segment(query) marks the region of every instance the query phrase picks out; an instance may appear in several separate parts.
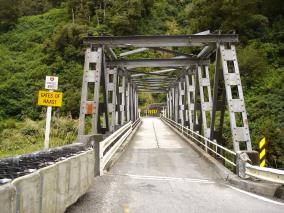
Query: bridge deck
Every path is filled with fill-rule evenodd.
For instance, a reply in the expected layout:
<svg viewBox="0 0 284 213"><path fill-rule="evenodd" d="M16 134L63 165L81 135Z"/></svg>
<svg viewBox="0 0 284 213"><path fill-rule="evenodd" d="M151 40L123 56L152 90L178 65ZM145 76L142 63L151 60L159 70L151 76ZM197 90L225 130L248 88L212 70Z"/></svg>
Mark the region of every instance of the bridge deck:
<svg viewBox="0 0 284 213"><path fill-rule="evenodd" d="M157 118L145 118L139 130L129 145L126 151L123 155L109 172L103 176L96 178L93 186L87 194L82 197L79 201L68 209L67 212L139 212L143 213L150 212L165 212L169 213L188 212L264 212L283 212L284 208L283 204L251 194L237 190L227 185L215 172L206 161L205 161L187 144L181 139L161 121Z"/></svg>

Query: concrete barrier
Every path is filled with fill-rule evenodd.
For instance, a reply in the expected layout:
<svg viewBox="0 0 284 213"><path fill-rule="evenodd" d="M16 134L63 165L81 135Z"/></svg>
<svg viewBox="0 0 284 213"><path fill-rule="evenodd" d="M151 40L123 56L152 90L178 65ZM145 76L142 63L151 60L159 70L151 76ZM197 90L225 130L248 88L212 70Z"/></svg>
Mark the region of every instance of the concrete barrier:
<svg viewBox="0 0 284 213"><path fill-rule="evenodd" d="M80 164L81 162L80 169L80 194L82 195L86 193L91 185L92 185L94 178L94 170L95 160L94 151L92 150L93 151L89 151L83 155L80 156Z"/></svg>
<svg viewBox="0 0 284 213"><path fill-rule="evenodd" d="M91 185L93 181L92 181L94 177L94 169L95 161L94 150L90 150L86 152L70 158L70 166L69 185L68 198L66 203L67 207L76 202L79 197L86 193L88 189Z"/></svg>
<svg viewBox="0 0 284 213"><path fill-rule="evenodd" d="M70 168L70 163L69 159L67 159L57 163L57 168L58 172L57 177L57 188L56 195L57 193L56 206L56 212L59 213L63 212L66 210L67 204L68 194L69 188Z"/></svg>
<svg viewBox="0 0 284 213"><path fill-rule="evenodd" d="M81 162L80 164L80 159L78 156L74 156L69 159L70 163L70 174L69 179L68 194L66 202L66 205L69 206L74 203L76 202L79 197L80 191L80 168Z"/></svg>
<svg viewBox="0 0 284 213"><path fill-rule="evenodd" d="M88 152L88 184L90 187L93 183L95 174L95 154L94 150L92 150Z"/></svg>
<svg viewBox="0 0 284 213"><path fill-rule="evenodd" d="M56 206L53 204L56 204L57 198L57 190L58 184L57 186L58 176L58 171L56 163L55 165L50 166L40 169L39 172L41 180L41 207L42 213L56 213Z"/></svg>
<svg viewBox="0 0 284 213"><path fill-rule="evenodd" d="M16 190L14 186L11 183L7 183L7 184L0 186L0 212L10 213L14 213L16 209Z"/></svg>
<svg viewBox="0 0 284 213"><path fill-rule="evenodd" d="M71 205L77 201L79 197L86 193L93 182L94 176L94 169L95 161L94 150L89 150L53 164L30 174L15 179L10 183L0 186L0 212L15 213L13 212L22 213L63 213L67 207Z"/></svg>
<svg viewBox="0 0 284 213"><path fill-rule="evenodd" d="M79 194L83 194L86 193L86 192L88 188L88 156L86 155L84 155L79 157L80 161L80 170L79 175L80 173L79 180L79 186L80 184L79 192L80 190Z"/></svg>
<svg viewBox="0 0 284 213"><path fill-rule="evenodd" d="M24 176L18 178L12 181L13 186L17 187L16 188L16 212L19 213L36 213L40 212L41 208L41 183L40 176L39 172L34 172L34 173Z"/></svg>

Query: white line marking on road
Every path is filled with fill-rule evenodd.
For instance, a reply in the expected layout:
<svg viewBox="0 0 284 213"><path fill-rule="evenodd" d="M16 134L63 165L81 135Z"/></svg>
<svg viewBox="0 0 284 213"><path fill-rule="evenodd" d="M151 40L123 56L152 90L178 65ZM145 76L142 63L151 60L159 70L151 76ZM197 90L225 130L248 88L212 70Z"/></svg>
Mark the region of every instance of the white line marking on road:
<svg viewBox="0 0 284 213"><path fill-rule="evenodd" d="M150 176L140 175L122 174L117 174L109 173L105 175L108 176L124 176L129 177L135 179L149 180L166 181L183 181L195 183L209 183L211 184L216 182L210 180L204 179L195 179L183 177L176 177L158 176Z"/></svg>
<svg viewBox="0 0 284 213"><path fill-rule="evenodd" d="M154 124L154 122L152 122L153 129L156 143L157 144L157 148L160 148L159 143L156 132Z"/></svg>
<svg viewBox="0 0 284 213"><path fill-rule="evenodd" d="M275 204L284 206L284 203L278 202L262 196L248 192L232 186L226 185L233 189L240 192L248 195L258 199L261 200Z"/></svg>

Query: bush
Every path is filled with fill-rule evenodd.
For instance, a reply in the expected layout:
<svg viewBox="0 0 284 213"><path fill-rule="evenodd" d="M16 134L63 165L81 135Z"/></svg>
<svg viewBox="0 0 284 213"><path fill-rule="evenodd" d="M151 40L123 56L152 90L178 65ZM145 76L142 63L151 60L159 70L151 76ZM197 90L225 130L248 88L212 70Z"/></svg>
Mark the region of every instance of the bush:
<svg viewBox="0 0 284 213"><path fill-rule="evenodd" d="M12 156L18 154L23 154L32 152L37 151L43 149L44 136L45 128L45 120L35 121L30 119L26 119L23 121L8 120L1 122L2 130L0 133L0 157L8 156ZM70 118L64 117L54 117L51 124L50 147L55 147L65 145L74 142L77 136L78 128L78 121Z"/></svg>

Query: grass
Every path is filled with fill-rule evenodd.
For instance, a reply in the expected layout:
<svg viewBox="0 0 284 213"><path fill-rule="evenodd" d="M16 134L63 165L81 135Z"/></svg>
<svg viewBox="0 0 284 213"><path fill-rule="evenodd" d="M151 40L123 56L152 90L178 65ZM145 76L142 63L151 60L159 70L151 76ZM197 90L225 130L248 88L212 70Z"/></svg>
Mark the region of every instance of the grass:
<svg viewBox="0 0 284 213"><path fill-rule="evenodd" d="M44 140L45 124L45 120L35 121L30 119L26 119L23 121L10 120L1 121L0 128L0 157L6 157L24 154L33 152L38 151L43 149ZM72 143L76 139L78 128L78 120L74 120L70 118L66 117L53 117L51 126L50 143L50 147L56 147Z"/></svg>

